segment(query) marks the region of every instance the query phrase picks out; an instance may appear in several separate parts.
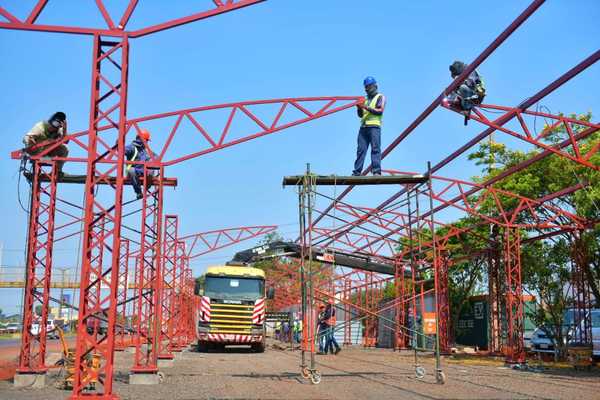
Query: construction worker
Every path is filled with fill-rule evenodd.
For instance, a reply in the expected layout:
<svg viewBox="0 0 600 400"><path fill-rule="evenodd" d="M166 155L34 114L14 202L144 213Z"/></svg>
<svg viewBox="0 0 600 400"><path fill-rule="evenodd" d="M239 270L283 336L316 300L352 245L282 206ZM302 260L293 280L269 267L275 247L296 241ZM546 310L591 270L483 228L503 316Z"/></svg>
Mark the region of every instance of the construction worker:
<svg viewBox="0 0 600 400"><path fill-rule="evenodd" d="M39 153L54 143L48 143L32 149L30 147L45 141L55 141L66 135L66 114L60 111L55 113L46 121L41 121L35 124L24 137L23 140L25 147L24 151L30 155L34 155ZM65 144L61 144L46 154L50 157L59 157L63 158L68 156L68 149ZM57 161L58 175L63 176L62 170L65 160Z"/></svg>
<svg viewBox="0 0 600 400"><path fill-rule="evenodd" d="M470 74L466 80L453 92L447 95L447 96L444 100L444 104L460 109L462 113L467 117L474 106L481 104L485 96L485 88L484 83L478 72L474 69ZM449 67L452 79L456 79L464 71L467 66L463 61L454 61Z"/></svg>
<svg viewBox="0 0 600 400"><path fill-rule="evenodd" d="M341 349L337 342L335 338L336 315L336 311L332 300L330 299L325 309L324 314L324 320L327 325L327 333L325 346L324 350L324 354L327 354L329 350L336 355L341 351Z"/></svg>
<svg viewBox="0 0 600 400"><path fill-rule="evenodd" d="M127 161L149 161L153 156L148 144L150 140L150 133L147 129L142 129L130 145L125 146L125 156ZM144 174L144 168L142 164L126 164L126 170L127 176L130 180L136 194L137 199L141 199L143 196L140 179Z"/></svg>
<svg viewBox="0 0 600 400"><path fill-rule="evenodd" d="M352 175L357 176L361 175L364 162L369 145L371 146L371 171L373 175L381 175L381 132L382 118L385 105L385 98L382 93L378 93L378 87L375 78L369 76L364 79L363 83L367 96L364 102L357 103L357 113L361 120L361 124L358 135L357 144L357 155Z"/></svg>

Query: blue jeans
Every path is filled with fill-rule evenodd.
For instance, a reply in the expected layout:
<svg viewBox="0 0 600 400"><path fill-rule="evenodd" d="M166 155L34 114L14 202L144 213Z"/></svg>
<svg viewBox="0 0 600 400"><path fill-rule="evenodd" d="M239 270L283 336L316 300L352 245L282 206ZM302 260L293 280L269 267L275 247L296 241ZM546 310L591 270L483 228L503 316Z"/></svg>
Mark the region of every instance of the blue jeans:
<svg viewBox="0 0 600 400"><path fill-rule="evenodd" d="M323 352L326 344L327 335L327 331L319 327L317 335L319 352Z"/></svg>
<svg viewBox="0 0 600 400"><path fill-rule="evenodd" d="M331 326L327 329L326 344L323 352L327 354L329 350L333 351L334 348L339 349L340 347L337 342L334 336L335 331L333 326Z"/></svg>
<svg viewBox="0 0 600 400"><path fill-rule="evenodd" d="M357 175L361 174L366 155L369 145L371 146L371 172L374 174L381 174L381 128L372 126L364 126L359 129L357 144L357 157L354 166L353 175Z"/></svg>

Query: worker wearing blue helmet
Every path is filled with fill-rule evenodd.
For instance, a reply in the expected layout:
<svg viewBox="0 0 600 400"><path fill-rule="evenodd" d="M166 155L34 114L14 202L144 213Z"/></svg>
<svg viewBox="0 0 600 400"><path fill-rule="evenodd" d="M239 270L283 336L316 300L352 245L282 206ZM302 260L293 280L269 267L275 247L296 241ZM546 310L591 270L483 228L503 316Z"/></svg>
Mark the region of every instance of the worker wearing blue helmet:
<svg viewBox="0 0 600 400"><path fill-rule="evenodd" d="M371 171L373 175L381 175L381 132L382 118L385 105L385 98L382 93L378 93L378 87L375 78L368 76L363 81L364 86L367 96L365 100L357 102L357 113L361 121L357 142L357 155L352 175L356 176L361 175L366 155L369 145L371 146Z"/></svg>

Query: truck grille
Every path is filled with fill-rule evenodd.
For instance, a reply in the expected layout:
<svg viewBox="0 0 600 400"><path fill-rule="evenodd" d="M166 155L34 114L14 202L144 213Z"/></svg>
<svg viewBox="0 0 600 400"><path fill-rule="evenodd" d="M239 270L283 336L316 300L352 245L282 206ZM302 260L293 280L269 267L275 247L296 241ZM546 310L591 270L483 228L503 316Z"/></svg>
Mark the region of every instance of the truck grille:
<svg viewBox="0 0 600 400"><path fill-rule="evenodd" d="M252 316L254 308L254 305L245 305L225 304L211 303L211 312L209 330L210 333L248 334L251 334L252 322Z"/></svg>

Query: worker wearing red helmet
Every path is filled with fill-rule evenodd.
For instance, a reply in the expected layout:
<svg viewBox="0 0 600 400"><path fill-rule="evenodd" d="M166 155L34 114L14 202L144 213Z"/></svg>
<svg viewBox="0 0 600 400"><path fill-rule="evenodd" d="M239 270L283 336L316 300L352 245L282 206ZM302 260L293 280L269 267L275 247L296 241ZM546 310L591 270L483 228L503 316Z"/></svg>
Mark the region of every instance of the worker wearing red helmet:
<svg viewBox="0 0 600 400"><path fill-rule="evenodd" d="M125 147L125 156L127 161L150 161L153 156L148 143L150 140L150 132L145 129L141 129L133 142ZM140 177L144 175L144 168L142 164L127 164L126 167L127 178L131 181L133 187L136 194L137 199L141 199L143 195L141 186Z"/></svg>

